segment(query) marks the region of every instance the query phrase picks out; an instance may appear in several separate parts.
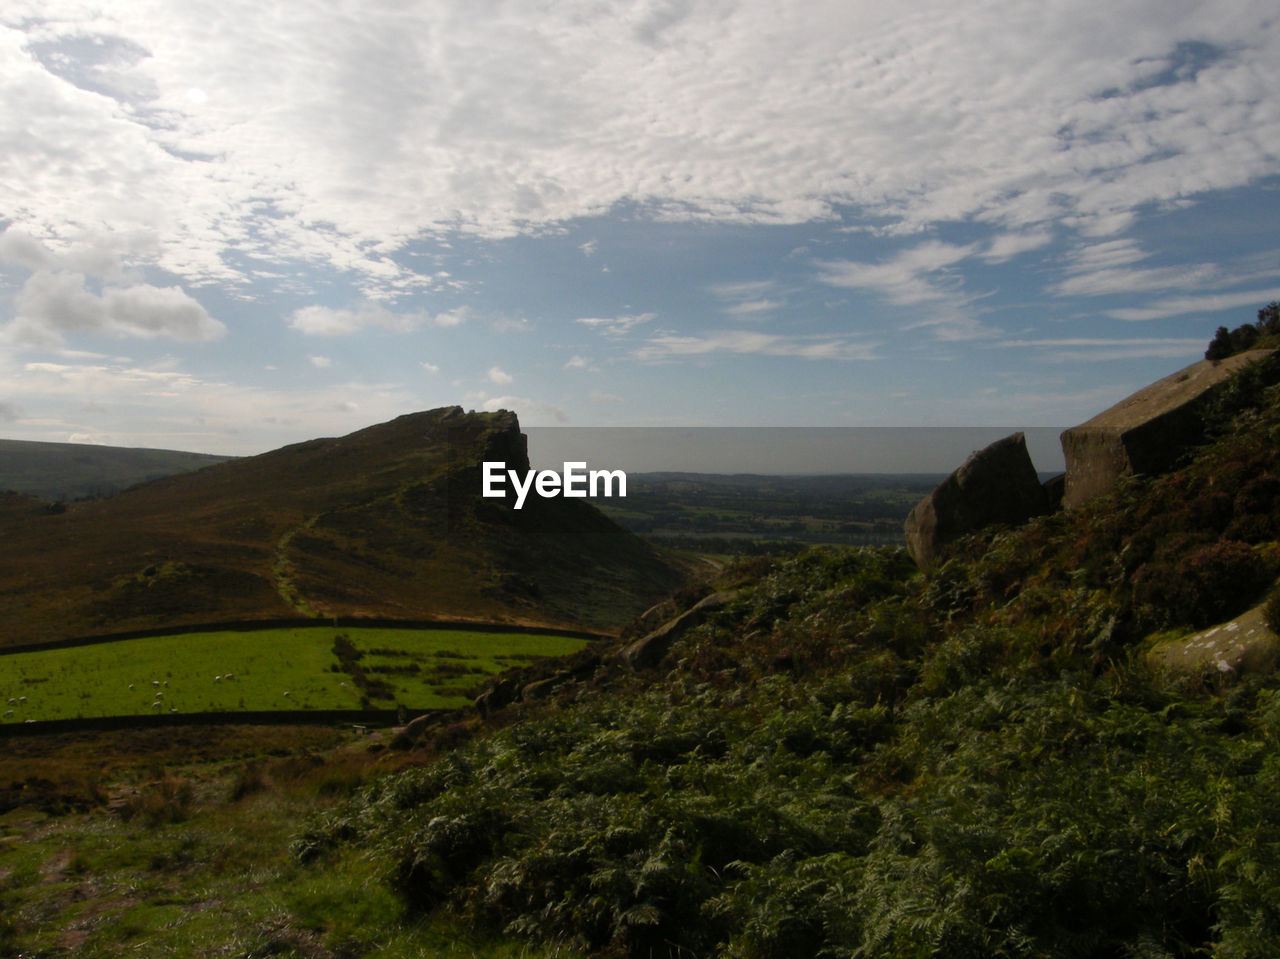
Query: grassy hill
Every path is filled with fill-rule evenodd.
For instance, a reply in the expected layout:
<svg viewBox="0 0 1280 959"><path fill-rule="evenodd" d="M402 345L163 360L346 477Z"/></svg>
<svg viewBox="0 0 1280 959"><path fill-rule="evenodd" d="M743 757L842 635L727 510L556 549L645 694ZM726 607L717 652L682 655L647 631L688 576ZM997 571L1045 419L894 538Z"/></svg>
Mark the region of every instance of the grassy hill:
<svg viewBox="0 0 1280 959"><path fill-rule="evenodd" d="M118 738L14 736L0 762L0 949L44 955L279 955L301 957L733 957L739 959L990 957L1269 959L1280 954L1280 677L1275 672L1161 671L1148 650L1263 602L1280 569L1280 388L1245 374L1220 398L1211 441L1166 477L1130 479L1085 507L966 537L925 572L897 548L814 549L792 558L742 560L712 585L734 597L677 639L656 668L633 672L616 655L625 640L536 666L524 679L556 676L554 684L483 717L472 710L443 715L410 752L327 731L132 732Z"/></svg>
<svg viewBox="0 0 1280 959"><path fill-rule="evenodd" d="M502 725L428 764L377 783L299 833L294 852L317 872L373 861L410 921L448 916L475 929L513 929L544 948L566 943L588 955L778 957L1063 956L1262 957L1280 955L1280 806L1280 680L1274 672L1236 676L1211 666L1192 674L1162 674L1144 656L1152 643L1232 616L1262 600L1280 569L1280 391L1244 376L1220 409L1218 439L1171 476L1129 481L1115 496L1014 529L991 529L960 542L938 567L919 573L900 549L822 550L772 565L744 566L722 585L739 589L737 600L676 643L657 672L632 674L617 666L549 704L521 705Z"/></svg>
<svg viewBox="0 0 1280 959"><path fill-rule="evenodd" d="M452 619L607 628L624 622L681 582L681 574L651 548L580 501L531 499L518 513L500 501L480 499L480 461L491 458L527 466L527 455L514 413L470 414L452 408L413 414L336 439L319 439L136 486L109 499L52 505L15 494L0 495L0 645L157 627L287 617L373 616L400 619Z"/></svg>
<svg viewBox="0 0 1280 959"><path fill-rule="evenodd" d="M61 501L113 495L131 486L164 476L196 470L229 459L224 456L168 450L25 441L0 439L0 490L18 492L48 500Z"/></svg>

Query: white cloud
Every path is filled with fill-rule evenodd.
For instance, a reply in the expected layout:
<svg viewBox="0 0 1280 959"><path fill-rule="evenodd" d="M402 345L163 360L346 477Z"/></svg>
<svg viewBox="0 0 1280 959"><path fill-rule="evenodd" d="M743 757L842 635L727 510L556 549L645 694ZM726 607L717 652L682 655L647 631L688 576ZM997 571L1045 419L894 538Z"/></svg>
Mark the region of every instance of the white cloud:
<svg viewBox="0 0 1280 959"><path fill-rule="evenodd" d="M531 425L539 421L552 420L559 423L569 422L569 416L563 409L553 404L525 397L509 395L486 398L481 404L481 408L486 411L510 410L516 412L524 425Z"/></svg>
<svg viewBox="0 0 1280 959"><path fill-rule="evenodd" d="M590 361L586 358L581 356L575 355L563 364L562 368L566 370L575 369L586 369L590 367Z"/></svg>
<svg viewBox="0 0 1280 959"><path fill-rule="evenodd" d="M215 340L226 332L225 325L209 316L202 305L180 289L140 284L124 287L107 287L100 294L88 289L84 274L61 271L39 270L28 278L15 300L16 316L7 334L20 342L48 347L61 344L63 335L77 333L104 333L117 336L148 338L159 336L191 342Z"/></svg>
<svg viewBox="0 0 1280 959"><path fill-rule="evenodd" d="M623 397L613 394L597 390L591 390L589 393L589 400L592 405L618 405L625 402Z"/></svg>
<svg viewBox="0 0 1280 959"><path fill-rule="evenodd" d="M1118 320L1131 321L1147 321L1195 313L1211 313L1243 307L1256 307L1274 300L1280 300L1280 286L1267 289L1166 298L1155 302L1148 307L1107 310L1107 315Z"/></svg>
<svg viewBox="0 0 1280 959"><path fill-rule="evenodd" d="M317 355L309 355L307 358L312 365L318 369L326 369L331 367L333 360L329 357Z"/></svg>
<svg viewBox="0 0 1280 959"><path fill-rule="evenodd" d="M727 315L743 317L752 317L776 311L783 305L781 301L766 299L739 302L726 307L723 311Z"/></svg>
<svg viewBox="0 0 1280 959"><path fill-rule="evenodd" d="M629 18L607 4L533 7L375 2L362 6L358 28L321 3L291 8L288 32L262 30L255 4L228 0L215 31L199 7L148 2L89 9L72 0L14 0L0 34L0 207L25 231L61 249L81 227L157 237L154 251L135 255L189 281L244 278L229 248L265 264L303 260L349 273L371 292L430 287L391 255L425 234L457 229L490 237L528 232L636 202L651 216L753 223L799 223L856 208L894 228L977 219L1028 238L1049 224L1095 236L1115 235L1142 209L1246 184L1277 172L1280 84L1274 69L1280 35L1269 4L1138 1L1118 7L1103 0L998 1L982 5L916 0L890 6L845 0L790 0L656 7Z"/></svg>
<svg viewBox="0 0 1280 959"><path fill-rule="evenodd" d="M1077 337L1050 339L1016 339L993 344L1005 348L1030 348L1046 352L1045 359L1055 363L1142 359L1149 358L1186 358L1202 356L1207 345L1207 338L1095 338Z"/></svg>
<svg viewBox="0 0 1280 959"><path fill-rule="evenodd" d="M301 390L272 390L194 375L179 368L133 365L126 362L100 361L92 362L29 362L10 368L0 361L0 395L21 396L28 411L39 409L39 417L27 415L21 420L22 438L61 441L71 432L83 430L85 396L111 409L111 444L131 446L251 454L312 438L353 430L422 408L420 398L392 384L351 382ZM335 404L335 388L346 400Z"/></svg>
<svg viewBox="0 0 1280 959"><path fill-rule="evenodd" d="M636 315L625 315L614 317L590 317L578 318L576 322L598 330L608 336L620 336L624 335L637 326L651 322L658 315L655 313L645 313Z"/></svg>
<svg viewBox="0 0 1280 959"><path fill-rule="evenodd" d="M439 366L422 360L419 364L422 369L431 374L437 374L440 370Z"/></svg>
<svg viewBox="0 0 1280 959"><path fill-rule="evenodd" d="M454 327L465 321L465 311L461 310L433 315L423 312L395 313L375 303L368 303L353 309L313 305L295 310L287 322L291 328L308 335L334 336L354 334L368 328L380 328L398 332L407 332L429 326Z"/></svg>
<svg viewBox="0 0 1280 959"><path fill-rule="evenodd" d="M491 382L501 385L506 385L513 382L513 377L499 367L495 365L488 370L487 377Z"/></svg>
<svg viewBox="0 0 1280 959"><path fill-rule="evenodd" d="M876 263L849 261L825 261L818 263L820 281L836 287L873 290L892 304L906 306L947 301L954 302L963 295L958 287L959 280L947 269L977 252L976 244L959 246L938 241L930 241L901 252L887 260Z"/></svg>
<svg viewBox="0 0 1280 959"><path fill-rule="evenodd" d="M641 360L667 359L677 357L703 356L715 353L748 354L796 357L811 359L857 360L875 358L874 345L859 343L836 337L791 337L739 330L722 330L699 336L662 335L650 338L634 355Z"/></svg>
<svg viewBox="0 0 1280 959"><path fill-rule="evenodd" d="M16 404L9 402L0 401L0 420L11 422L15 421L21 417L22 413L21 407Z"/></svg>
<svg viewBox="0 0 1280 959"><path fill-rule="evenodd" d="M1019 233L1007 233L999 234L990 241L986 249L981 255L982 259L992 262L1003 262L1023 253L1043 248L1053 242L1053 233L1048 230L1033 230Z"/></svg>

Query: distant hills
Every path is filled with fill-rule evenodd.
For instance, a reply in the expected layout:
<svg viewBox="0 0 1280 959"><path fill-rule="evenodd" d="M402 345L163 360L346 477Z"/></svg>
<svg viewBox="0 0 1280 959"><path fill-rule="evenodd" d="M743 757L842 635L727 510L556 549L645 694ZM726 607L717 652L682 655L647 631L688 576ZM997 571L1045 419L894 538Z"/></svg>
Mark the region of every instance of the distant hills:
<svg viewBox="0 0 1280 959"><path fill-rule="evenodd" d="M501 459L513 468L528 469L525 440L514 413L466 413L455 407L408 415L340 438L314 440L144 483L108 498L56 504L13 492L0 496L0 645L190 624L292 617L366 616L404 620L451 619L607 629L625 622L684 580L678 566L580 500L531 498L518 513L501 501L480 498L482 460Z"/></svg>
<svg viewBox="0 0 1280 959"><path fill-rule="evenodd" d="M133 485L169 475L195 470L227 460L227 456L157 449L114 447L83 444L40 442L0 439L0 491L14 491L50 500L65 501L113 495Z"/></svg>

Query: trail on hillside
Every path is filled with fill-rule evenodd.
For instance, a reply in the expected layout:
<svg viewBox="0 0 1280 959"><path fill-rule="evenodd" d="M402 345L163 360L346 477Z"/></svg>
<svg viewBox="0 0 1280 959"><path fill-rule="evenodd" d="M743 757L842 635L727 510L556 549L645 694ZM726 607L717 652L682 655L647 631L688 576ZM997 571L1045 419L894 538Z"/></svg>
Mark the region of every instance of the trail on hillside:
<svg viewBox="0 0 1280 959"><path fill-rule="evenodd" d="M281 536L276 545L276 558L272 568L273 578L276 590L284 602L302 614L309 617L317 617L321 615L301 594L293 579L294 566L288 557L288 548L293 539L298 533L310 530L322 514L316 514Z"/></svg>

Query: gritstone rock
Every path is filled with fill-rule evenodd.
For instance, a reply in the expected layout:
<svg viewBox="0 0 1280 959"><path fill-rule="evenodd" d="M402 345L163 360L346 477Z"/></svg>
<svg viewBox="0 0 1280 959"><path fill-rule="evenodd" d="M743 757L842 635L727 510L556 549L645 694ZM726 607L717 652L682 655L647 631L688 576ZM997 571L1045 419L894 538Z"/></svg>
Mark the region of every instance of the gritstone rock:
<svg viewBox="0 0 1280 959"><path fill-rule="evenodd" d="M996 523L1015 525L1048 511L1048 498L1027 452L1024 434L1019 432L995 442L972 455L912 511L904 525L908 551L919 566L924 567L932 563L942 546L963 535Z"/></svg>
<svg viewBox="0 0 1280 959"><path fill-rule="evenodd" d="M1181 453L1203 439L1202 409L1218 388L1244 367L1273 354L1271 350L1251 350L1218 361L1202 360L1150 385L1080 425L1064 432L1061 437L1066 463L1064 505L1068 510L1079 506L1092 497L1112 491L1119 477L1128 474L1158 474L1172 469Z"/></svg>

